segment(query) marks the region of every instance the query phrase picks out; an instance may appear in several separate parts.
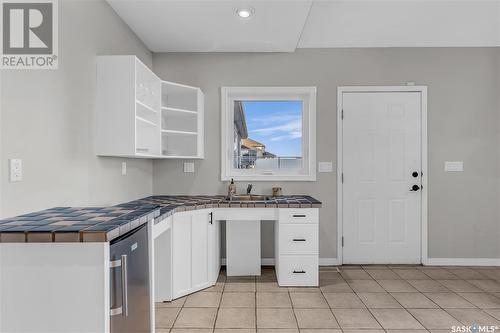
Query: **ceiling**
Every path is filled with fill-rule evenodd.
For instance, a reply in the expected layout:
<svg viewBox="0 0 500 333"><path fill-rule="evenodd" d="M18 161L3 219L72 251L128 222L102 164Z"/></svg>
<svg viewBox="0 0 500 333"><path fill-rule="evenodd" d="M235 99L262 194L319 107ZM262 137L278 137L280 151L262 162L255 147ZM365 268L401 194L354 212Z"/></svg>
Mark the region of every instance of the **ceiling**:
<svg viewBox="0 0 500 333"><path fill-rule="evenodd" d="M226 0L107 0L110 5L148 47L152 52L293 52L297 48L370 47L403 47L500 46L500 0L256 0L250 1ZM255 13L248 19L242 19L235 14L238 8L252 8Z"/></svg>

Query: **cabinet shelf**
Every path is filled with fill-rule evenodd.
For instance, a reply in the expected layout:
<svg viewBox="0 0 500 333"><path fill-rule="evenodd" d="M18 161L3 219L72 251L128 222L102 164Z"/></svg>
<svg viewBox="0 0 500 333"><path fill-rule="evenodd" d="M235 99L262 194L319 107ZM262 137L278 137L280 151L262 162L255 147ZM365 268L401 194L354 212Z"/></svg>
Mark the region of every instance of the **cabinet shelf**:
<svg viewBox="0 0 500 333"><path fill-rule="evenodd" d="M148 105L144 103L139 100L136 99L136 103L138 104L147 110L154 113L157 113L158 111Z"/></svg>
<svg viewBox="0 0 500 333"><path fill-rule="evenodd" d="M180 155L171 155L166 154L162 155L163 158L174 159L200 159L202 158L198 156Z"/></svg>
<svg viewBox="0 0 500 333"><path fill-rule="evenodd" d="M191 114L195 115L199 112L195 111L189 110L177 108L169 107L162 107L161 109L164 111L176 112L181 113Z"/></svg>
<svg viewBox="0 0 500 333"><path fill-rule="evenodd" d="M199 134L196 132L186 131L172 130L168 130L164 129L163 128L162 133L168 134L166 135L171 134L190 135L195 135Z"/></svg>
<svg viewBox="0 0 500 333"><path fill-rule="evenodd" d="M139 116L136 116L136 119L142 122L151 126L157 127L158 126L157 124L153 122L143 118Z"/></svg>

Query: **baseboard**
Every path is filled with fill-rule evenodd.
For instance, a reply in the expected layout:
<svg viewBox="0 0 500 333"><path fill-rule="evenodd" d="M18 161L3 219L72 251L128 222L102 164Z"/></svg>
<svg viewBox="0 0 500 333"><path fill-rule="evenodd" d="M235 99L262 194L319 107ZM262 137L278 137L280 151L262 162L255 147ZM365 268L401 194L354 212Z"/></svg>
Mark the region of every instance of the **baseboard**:
<svg viewBox="0 0 500 333"><path fill-rule="evenodd" d="M275 264L275 259L273 258L262 258L261 261L261 265L266 266L274 266ZM221 265L226 265L226 258L221 258Z"/></svg>
<svg viewBox="0 0 500 333"><path fill-rule="evenodd" d="M424 260L423 265L426 266L500 266L500 258L429 258L426 260ZM319 258L319 266L336 266L340 265L338 258ZM274 266L275 262L274 258L262 258L261 264L265 266ZM222 265L226 265L226 260L224 257L221 261Z"/></svg>
<svg viewBox="0 0 500 333"><path fill-rule="evenodd" d="M319 265L322 266L338 266L339 264L339 262L337 258L319 258Z"/></svg>
<svg viewBox="0 0 500 333"><path fill-rule="evenodd" d="M423 261L423 265L428 266L500 266L500 258L429 258Z"/></svg>
<svg viewBox="0 0 500 333"><path fill-rule="evenodd" d="M337 266L338 262L337 258L319 258L319 266ZM275 264L275 259L273 258L262 258L261 261L261 265L266 266L274 266ZM226 259L222 257L221 261L221 265L226 265Z"/></svg>
<svg viewBox="0 0 500 333"><path fill-rule="evenodd" d="M275 259L273 258L262 258L261 260L261 264L265 266L274 266L275 264Z"/></svg>

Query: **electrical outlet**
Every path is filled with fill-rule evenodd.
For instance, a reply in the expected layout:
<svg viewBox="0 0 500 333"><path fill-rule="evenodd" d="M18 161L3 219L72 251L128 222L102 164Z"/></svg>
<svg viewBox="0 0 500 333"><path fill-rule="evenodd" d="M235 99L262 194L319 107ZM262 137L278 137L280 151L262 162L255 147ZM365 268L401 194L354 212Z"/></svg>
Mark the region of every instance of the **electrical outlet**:
<svg viewBox="0 0 500 333"><path fill-rule="evenodd" d="M127 173L127 166L126 162L122 162L122 164L121 171L122 175L126 175Z"/></svg>
<svg viewBox="0 0 500 333"><path fill-rule="evenodd" d="M194 163L192 162L184 162L184 172L187 173L194 173Z"/></svg>
<svg viewBox="0 0 500 333"><path fill-rule="evenodd" d="M318 165L318 172L323 173L329 172L333 172L333 162L329 161L331 162L319 162Z"/></svg>
<svg viewBox="0 0 500 333"><path fill-rule="evenodd" d="M464 165L463 161L445 161L445 168L444 166L445 172L463 172L464 170Z"/></svg>
<svg viewBox="0 0 500 333"><path fill-rule="evenodd" d="M20 159L11 159L9 160L10 174L10 181L13 182L19 182L23 180L22 165L22 160Z"/></svg>

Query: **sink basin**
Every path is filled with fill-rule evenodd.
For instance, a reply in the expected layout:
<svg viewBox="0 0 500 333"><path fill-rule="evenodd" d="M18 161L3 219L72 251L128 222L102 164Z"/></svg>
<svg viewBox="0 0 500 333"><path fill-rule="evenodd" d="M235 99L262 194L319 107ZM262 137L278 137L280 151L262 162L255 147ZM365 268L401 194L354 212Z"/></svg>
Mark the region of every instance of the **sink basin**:
<svg viewBox="0 0 500 333"><path fill-rule="evenodd" d="M262 201L269 200L269 196L259 195L234 195L230 197L225 198L227 199L225 200L232 201Z"/></svg>

